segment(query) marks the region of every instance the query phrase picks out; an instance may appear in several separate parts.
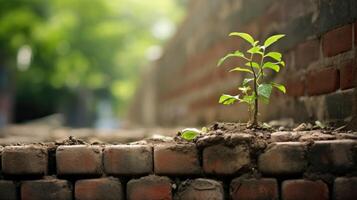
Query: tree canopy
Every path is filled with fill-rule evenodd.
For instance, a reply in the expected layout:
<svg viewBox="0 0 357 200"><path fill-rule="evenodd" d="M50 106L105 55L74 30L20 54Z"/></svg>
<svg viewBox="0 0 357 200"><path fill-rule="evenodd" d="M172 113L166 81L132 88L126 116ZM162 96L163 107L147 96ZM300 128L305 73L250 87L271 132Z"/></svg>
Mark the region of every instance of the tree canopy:
<svg viewBox="0 0 357 200"><path fill-rule="evenodd" d="M104 96L113 100L119 113L123 113L135 89L140 67L148 63L146 56L149 47L161 46L170 34L173 24L177 24L183 15L183 8L184 2L179 0L154 0L150 1L132 0L34 0L30 1L24 0L13 0L11 1L0 1L0 58L2 65L6 66L11 72L16 93L16 101L20 104L30 104L35 109L43 110L43 114L58 109L72 98L80 94L91 94L85 98L91 97L95 100Z"/></svg>

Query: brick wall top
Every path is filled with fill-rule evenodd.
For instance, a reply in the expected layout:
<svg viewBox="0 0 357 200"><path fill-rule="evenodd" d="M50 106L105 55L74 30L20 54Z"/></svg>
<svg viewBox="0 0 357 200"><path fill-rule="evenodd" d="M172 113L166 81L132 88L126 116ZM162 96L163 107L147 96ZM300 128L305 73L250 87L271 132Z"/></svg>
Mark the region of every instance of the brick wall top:
<svg viewBox="0 0 357 200"><path fill-rule="evenodd" d="M53 145L45 145L8 146L1 148L0 199L44 199L198 199L208 199L213 196L217 199L260 199L265 196L275 199L282 198L291 199L327 199L333 195L336 199L352 199L356 196L357 152L357 137L355 133L348 133L330 134L318 131L302 132L279 132L266 135L264 140L260 139L262 135L239 134L211 135L203 136L194 142L166 142L129 145L58 145L54 151ZM307 189L312 192L306 193Z"/></svg>

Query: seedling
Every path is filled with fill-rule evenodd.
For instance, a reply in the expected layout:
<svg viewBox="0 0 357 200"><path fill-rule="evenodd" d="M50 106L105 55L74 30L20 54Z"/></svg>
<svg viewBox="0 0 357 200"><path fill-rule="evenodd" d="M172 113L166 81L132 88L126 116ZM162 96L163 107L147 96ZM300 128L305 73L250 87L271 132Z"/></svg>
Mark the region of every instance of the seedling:
<svg viewBox="0 0 357 200"><path fill-rule="evenodd" d="M186 140L189 141L191 141L195 139L195 138L202 132L197 129L193 128L187 128L181 131L181 137Z"/></svg>
<svg viewBox="0 0 357 200"><path fill-rule="evenodd" d="M217 65L219 66L226 60L233 57L242 59L246 63L242 66L237 66L230 70L230 72L240 72L245 73L249 76L244 78L240 87L238 87L239 93L235 96L224 94L219 98L219 103L226 105L230 105L236 102L248 104L248 110L250 114L250 120L247 127L253 128L258 127L258 104L260 100L268 104L273 88L275 88L284 93L286 93L286 89L284 85L273 82L268 82L263 78L267 75L265 70L272 70L279 73L281 67L285 67L285 63L282 59L282 54L275 51L267 51L270 46L277 41L285 36L284 34L273 35L264 41L263 46L250 35L246 33L237 32L233 32L228 35L231 36L237 36L243 39L250 44L250 48L244 53L238 50L228 54L219 60Z"/></svg>
<svg viewBox="0 0 357 200"><path fill-rule="evenodd" d="M200 134L204 134L208 132L208 129L206 127L202 127L202 128L203 129L199 130L195 128L187 128L182 130L181 133L181 138L185 139L187 141L192 141L197 138Z"/></svg>

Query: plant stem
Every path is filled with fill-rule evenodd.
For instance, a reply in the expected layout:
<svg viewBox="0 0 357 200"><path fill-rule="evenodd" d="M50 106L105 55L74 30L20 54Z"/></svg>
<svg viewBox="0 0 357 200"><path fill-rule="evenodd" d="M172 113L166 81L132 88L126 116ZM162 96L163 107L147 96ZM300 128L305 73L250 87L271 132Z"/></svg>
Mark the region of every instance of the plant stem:
<svg viewBox="0 0 357 200"><path fill-rule="evenodd" d="M262 69L263 66L265 54L265 49L263 49L263 52L260 64L260 69L258 73L257 83L258 81L259 83L260 76L261 78L263 71L263 67Z"/></svg>
<svg viewBox="0 0 357 200"><path fill-rule="evenodd" d="M259 84L258 82L263 70L262 71L262 67L264 59L265 50L264 48L260 64L260 68L258 72L258 77L257 75L253 68L252 64L253 54L251 55L250 62L250 67L253 73L254 79L253 87L255 95L256 96L254 100L254 104L252 116L251 124L249 125L251 128L258 127L258 113L259 105L258 96L257 87Z"/></svg>
<svg viewBox="0 0 357 200"><path fill-rule="evenodd" d="M258 110L258 101L257 84L257 77L252 65L253 54L251 54L250 62L250 66L253 73L254 83L253 82L253 87L255 95L254 106L253 111L253 115L251 112L253 119L251 121L250 127L253 128L258 126L257 120Z"/></svg>

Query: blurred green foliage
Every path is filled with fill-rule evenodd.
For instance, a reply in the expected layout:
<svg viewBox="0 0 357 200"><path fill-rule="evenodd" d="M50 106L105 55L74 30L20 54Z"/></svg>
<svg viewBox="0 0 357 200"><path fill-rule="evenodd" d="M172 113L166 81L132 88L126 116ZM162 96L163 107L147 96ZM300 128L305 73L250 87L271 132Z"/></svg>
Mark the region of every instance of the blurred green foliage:
<svg viewBox="0 0 357 200"><path fill-rule="evenodd" d="M135 89L135 85L138 80L140 68L149 62L145 56L148 47L154 45L162 45L165 39L155 37L152 32L152 28L159 19L167 19L177 24L183 16L184 1L176 0L153 0L149 1L135 0L0 0L0 62L9 67L13 75L17 96L16 101L30 104L34 108L49 110L57 109L62 105L81 94L90 94L91 98L97 99L104 96L113 100L119 113L123 113ZM16 57L20 48L26 45L32 49L32 62L26 71L17 69Z"/></svg>

